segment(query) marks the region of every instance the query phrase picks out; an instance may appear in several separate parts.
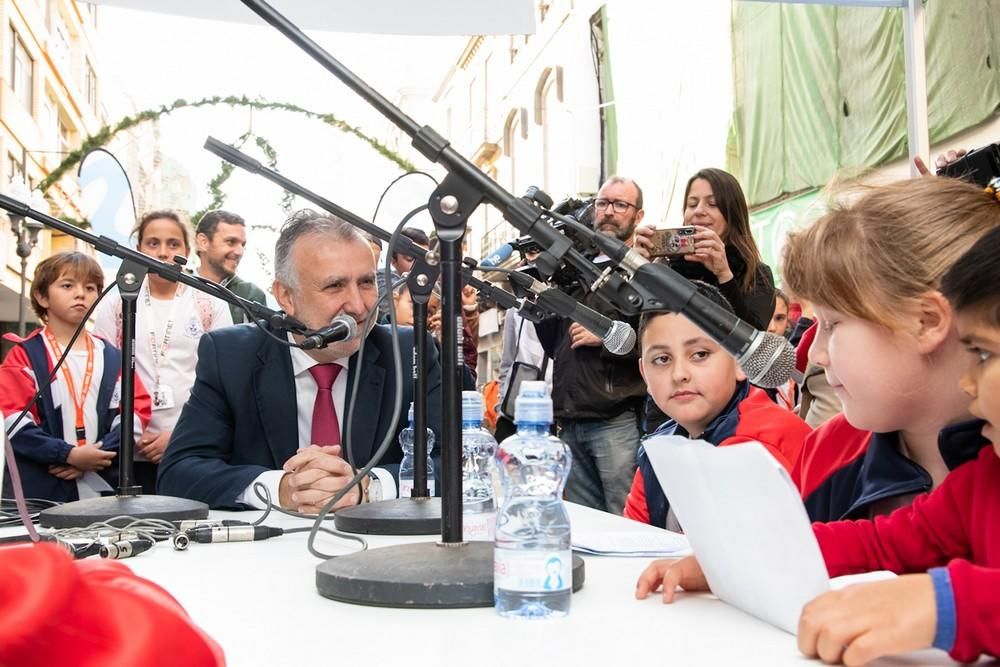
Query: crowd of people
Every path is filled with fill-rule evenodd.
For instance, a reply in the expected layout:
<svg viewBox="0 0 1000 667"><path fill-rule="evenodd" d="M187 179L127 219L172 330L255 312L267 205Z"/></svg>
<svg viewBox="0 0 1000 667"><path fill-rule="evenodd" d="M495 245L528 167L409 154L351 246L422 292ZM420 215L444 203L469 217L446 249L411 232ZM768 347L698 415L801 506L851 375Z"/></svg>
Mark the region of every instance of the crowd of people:
<svg viewBox="0 0 1000 667"><path fill-rule="evenodd" d="M781 291L753 239L747 201L737 179L720 169L702 169L686 182L683 225L695 229L686 255L654 257L655 226L645 220L642 190L634 179L613 175L594 197L592 227L691 280L698 293L761 330L787 337L796 347L800 379L769 390L752 385L735 359L684 316L669 311L624 317L579 283L566 288L580 302L635 329L639 345L626 355L610 352L599 335L563 317L531 323L514 310L505 313L500 377L476 377L479 306L474 288L464 289L461 326L466 387L490 385L497 436L513 432L510 396L526 372L550 383L556 431L573 453L565 499L671 530L684 531L642 447L644 438L665 434L701 439L719 447L757 440L784 466L798 487L831 575L885 568L906 576L826 594L806 606L798 642L805 654L855 664L880 655L934 645L963 661L1000 653L1000 547L995 529L1000 509L1000 205L995 194L954 179L921 177L871 188L790 237L784 249ZM405 280L414 260L390 249L391 285L376 271L383 244L335 217L304 209L287 219L276 242L272 294L283 311L316 330L342 314L357 320L361 335L316 351L296 348L302 336L248 323L245 314L210 296L151 274L139 294L136 345L136 476L145 491L202 500L216 509L263 508L268 500L287 509L314 514L407 423L392 416L395 396L412 401L413 303ZM105 285L100 267L86 255L69 251L40 262L32 285L31 302L43 326L15 344L0 368L0 404L27 496L64 502L111 492L116 483L122 331L121 301L113 295L97 307L93 332L81 335L39 402L17 420ZM139 251L167 262L196 248L199 275L261 303L265 292L236 276L246 241L245 221L233 213L211 211L194 228L172 210L142 215L134 234ZM636 596L708 588L696 558L653 562L637 583ZM428 428L441 435L440 298L432 294L427 305L431 335L426 352ZM393 445L376 463L367 479L340 500L337 508L396 496L401 449ZM386 310L369 319L380 298L401 326L399 348L394 350ZM429 249L435 241L418 229L402 230L416 245ZM404 363L403 384L398 387L392 365L396 354ZM603 271L612 261L600 252L591 259ZM522 259L531 265L536 250L527 249Z"/></svg>

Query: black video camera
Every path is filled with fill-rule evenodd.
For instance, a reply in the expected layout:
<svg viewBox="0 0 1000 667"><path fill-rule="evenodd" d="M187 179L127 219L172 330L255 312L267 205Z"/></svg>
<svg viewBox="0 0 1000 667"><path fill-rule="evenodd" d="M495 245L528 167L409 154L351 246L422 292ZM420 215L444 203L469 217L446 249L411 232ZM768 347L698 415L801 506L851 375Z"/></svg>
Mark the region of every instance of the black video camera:
<svg viewBox="0 0 1000 667"><path fill-rule="evenodd" d="M968 153L961 158L937 170L937 175L961 179L985 188L993 179L1000 176L1000 144L995 143L990 145L976 149Z"/></svg>
<svg viewBox="0 0 1000 667"><path fill-rule="evenodd" d="M572 218L588 227L592 226L594 210L592 197L584 200L573 198L566 198L551 208L552 212ZM543 276L532 261L519 269L542 282L550 282L565 290L571 289L579 284L579 274L572 268L564 264L550 276ZM557 218L550 218L551 225L570 239L575 249L591 260L600 253L587 239L575 235L573 228ZM528 261L527 255L542 252L543 248L529 236L522 236L511 244L516 247L524 261Z"/></svg>

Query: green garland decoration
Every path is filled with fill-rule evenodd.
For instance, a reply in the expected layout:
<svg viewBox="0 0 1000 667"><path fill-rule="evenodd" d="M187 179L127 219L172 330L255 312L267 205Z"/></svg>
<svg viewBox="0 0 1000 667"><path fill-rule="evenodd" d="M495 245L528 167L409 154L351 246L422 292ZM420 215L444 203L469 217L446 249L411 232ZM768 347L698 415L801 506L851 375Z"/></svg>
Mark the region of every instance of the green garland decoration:
<svg viewBox="0 0 1000 667"><path fill-rule="evenodd" d="M199 221L208 211L223 208L226 196L221 187L230 177L234 168L232 164L225 161L220 161L220 172L208 182L207 189L211 199L207 207L191 215L190 220ZM254 135L251 129L234 141L234 146L240 150L252 135L256 144L264 153L266 162L271 169L277 170L277 152L266 138ZM294 194L284 190L281 205L282 210L289 214L294 200Z"/></svg>
<svg viewBox="0 0 1000 667"><path fill-rule="evenodd" d="M183 99L178 99L167 105L145 110L123 118L113 125L105 125L97 132L84 139L79 149L70 153L38 186L43 193L56 183L71 169L76 166L89 151L106 145L116 135L141 123L154 120L178 110L220 105L247 107L258 110L275 110L296 113L318 120L345 133L353 135L366 143L382 156L398 165L404 171L415 171L415 166L381 142L330 113L318 113L290 103L268 101L260 98L252 99L245 96L214 96L190 102ZM267 154L269 148L265 150L259 137L257 142ZM284 200L291 201L287 194Z"/></svg>

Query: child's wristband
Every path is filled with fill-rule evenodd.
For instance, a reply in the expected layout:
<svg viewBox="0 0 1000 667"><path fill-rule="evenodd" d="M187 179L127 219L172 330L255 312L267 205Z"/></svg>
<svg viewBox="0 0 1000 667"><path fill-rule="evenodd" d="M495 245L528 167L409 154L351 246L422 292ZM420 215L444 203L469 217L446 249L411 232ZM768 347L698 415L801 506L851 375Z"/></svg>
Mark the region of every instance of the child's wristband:
<svg viewBox="0 0 1000 667"><path fill-rule="evenodd" d="M931 568L928 573L931 577L934 589L937 618L936 629L933 643L933 647L951 652L955 641L957 621L954 594L949 572L947 567Z"/></svg>

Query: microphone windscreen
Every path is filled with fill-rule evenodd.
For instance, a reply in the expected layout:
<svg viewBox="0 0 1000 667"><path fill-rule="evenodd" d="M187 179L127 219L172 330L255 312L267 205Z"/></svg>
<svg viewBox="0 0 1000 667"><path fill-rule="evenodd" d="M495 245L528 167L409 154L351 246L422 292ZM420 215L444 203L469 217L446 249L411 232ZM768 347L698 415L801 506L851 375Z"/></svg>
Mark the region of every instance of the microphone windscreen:
<svg viewBox="0 0 1000 667"><path fill-rule="evenodd" d="M625 355L632 351L636 343L636 334L633 328L625 322L618 321L614 321L611 328L606 334L604 338L604 345L607 350L616 355Z"/></svg>
<svg viewBox="0 0 1000 667"><path fill-rule="evenodd" d="M759 336L759 342L750 355L741 360L741 366L751 383L757 386L765 388L777 388L787 383L795 371L796 356L795 349L784 337L769 332L761 332Z"/></svg>

